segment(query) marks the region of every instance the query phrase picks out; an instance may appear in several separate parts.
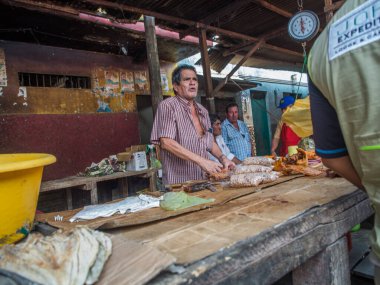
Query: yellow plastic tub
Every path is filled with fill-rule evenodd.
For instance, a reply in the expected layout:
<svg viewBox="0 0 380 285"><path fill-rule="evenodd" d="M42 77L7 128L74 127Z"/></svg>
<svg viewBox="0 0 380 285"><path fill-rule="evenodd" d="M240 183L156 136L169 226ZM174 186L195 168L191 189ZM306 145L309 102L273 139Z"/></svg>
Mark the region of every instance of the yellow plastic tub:
<svg viewBox="0 0 380 285"><path fill-rule="evenodd" d="M32 226L34 219L42 176L44 166L54 163L56 159L54 155L39 153L21 153L17 154L0 154L0 242L0 246L5 244L12 243L19 240L28 234Z"/></svg>

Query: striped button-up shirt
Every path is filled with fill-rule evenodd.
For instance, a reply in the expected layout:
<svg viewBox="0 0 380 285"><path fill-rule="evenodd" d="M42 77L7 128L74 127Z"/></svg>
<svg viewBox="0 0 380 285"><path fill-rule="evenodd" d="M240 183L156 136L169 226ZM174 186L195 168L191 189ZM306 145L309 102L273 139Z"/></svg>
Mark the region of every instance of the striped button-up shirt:
<svg viewBox="0 0 380 285"><path fill-rule="evenodd" d="M238 159L242 161L246 158L251 156L251 145L249 131L245 123L239 120L238 121L239 130L234 127L226 118L222 124L222 135L224 140L226 144L230 150Z"/></svg>
<svg viewBox="0 0 380 285"><path fill-rule="evenodd" d="M211 126L207 110L201 105L194 101L194 105L200 120L201 125L204 131L204 135L200 136L197 132L192 119L190 104L188 101L178 96L176 96L164 100L159 104L155 118L151 135L151 143L156 144L160 144L160 138L168 138L177 141L181 146L194 153L204 158L208 158L208 150L212 150L213 136L208 130ZM184 160L161 148L160 156L163 167L163 184L170 184L181 183L190 180L196 180L205 179L205 174L199 166L193 162Z"/></svg>

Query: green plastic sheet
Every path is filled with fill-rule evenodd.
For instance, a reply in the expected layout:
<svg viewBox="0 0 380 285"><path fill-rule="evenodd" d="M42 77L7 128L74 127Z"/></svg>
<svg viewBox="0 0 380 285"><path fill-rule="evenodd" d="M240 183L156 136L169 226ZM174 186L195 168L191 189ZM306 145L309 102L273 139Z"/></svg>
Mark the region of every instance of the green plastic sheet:
<svg viewBox="0 0 380 285"><path fill-rule="evenodd" d="M212 198L208 199L205 199L189 195L184 192L169 192L164 194L163 198L164 199L160 201L160 206L162 209L170 211L179 210L202 204L214 202L216 200Z"/></svg>

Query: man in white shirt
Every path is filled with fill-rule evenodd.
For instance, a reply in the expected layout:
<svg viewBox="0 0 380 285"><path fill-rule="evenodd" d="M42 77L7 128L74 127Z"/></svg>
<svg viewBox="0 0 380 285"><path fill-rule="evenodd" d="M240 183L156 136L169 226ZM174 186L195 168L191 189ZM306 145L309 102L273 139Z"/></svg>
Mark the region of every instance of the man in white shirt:
<svg viewBox="0 0 380 285"><path fill-rule="evenodd" d="M235 155L231 153L224 140L222 135L221 126L221 121L219 116L215 114L211 114L209 115L210 119L212 128L210 131L214 136L214 140L217 144L221 150L224 155L230 160L234 162L236 164L240 164L241 162ZM218 159L214 157L210 152L209 155L209 159L218 162Z"/></svg>

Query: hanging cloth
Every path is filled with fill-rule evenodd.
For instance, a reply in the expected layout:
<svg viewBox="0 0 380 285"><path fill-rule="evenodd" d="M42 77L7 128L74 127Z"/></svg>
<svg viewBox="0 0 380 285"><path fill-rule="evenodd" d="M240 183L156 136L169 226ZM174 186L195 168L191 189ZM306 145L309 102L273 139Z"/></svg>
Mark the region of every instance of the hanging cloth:
<svg viewBox="0 0 380 285"><path fill-rule="evenodd" d="M309 96L304 99L297 99L294 104L294 105L289 108L283 113L282 117L282 121L288 125L298 136L302 138L307 137L313 134L313 131L311 118L310 105Z"/></svg>
<svg viewBox="0 0 380 285"><path fill-rule="evenodd" d="M280 137L281 141L280 156L284 157L287 153L288 155L288 147L291 146L298 145L299 141L300 141L300 137L298 137L296 133L288 126L284 123L281 130L281 134Z"/></svg>

